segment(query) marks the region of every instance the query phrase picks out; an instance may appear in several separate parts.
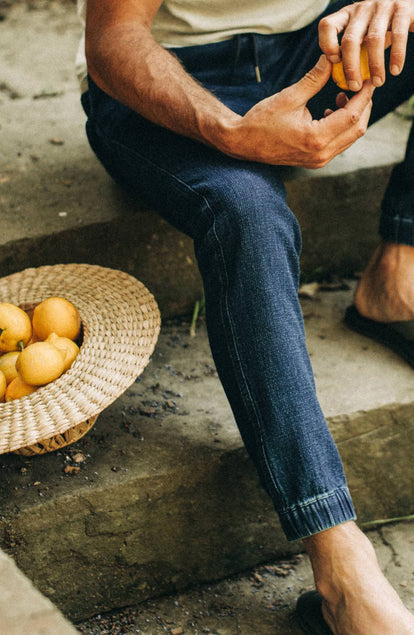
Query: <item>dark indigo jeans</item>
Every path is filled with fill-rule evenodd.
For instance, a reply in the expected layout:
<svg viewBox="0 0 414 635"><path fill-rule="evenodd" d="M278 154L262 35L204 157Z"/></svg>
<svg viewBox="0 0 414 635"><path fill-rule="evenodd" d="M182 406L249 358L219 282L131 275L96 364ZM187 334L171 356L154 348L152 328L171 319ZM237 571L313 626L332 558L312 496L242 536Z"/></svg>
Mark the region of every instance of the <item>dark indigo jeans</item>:
<svg viewBox="0 0 414 635"><path fill-rule="evenodd" d="M307 351L301 309L298 301L299 263L301 240L299 224L287 204L279 168L252 162L235 160L201 144L152 124L105 94L90 79L89 90L81 98L88 117L87 132L91 146L111 176L133 196L154 208L173 225L192 238L205 289L208 334L216 366L247 449L274 504L288 540L298 539L326 529L355 517L340 458L317 400L312 370ZM258 101L297 81L313 66L320 54L316 23L296 33L267 36L248 34L217 44L174 49L188 71L234 111L243 114ZM404 164L396 169L385 199L380 232L386 240L413 243L413 144L411 139ZM413 76L409 71L413 55L411 38L406 72L398 78L390 78L384 87L375 91L372 122L392 110L414 92ZM315 116L321 116L326 107L334 107L337 88L330 82L309 105ZM257 83L254 66L258 58L262 82Z"/></svg>

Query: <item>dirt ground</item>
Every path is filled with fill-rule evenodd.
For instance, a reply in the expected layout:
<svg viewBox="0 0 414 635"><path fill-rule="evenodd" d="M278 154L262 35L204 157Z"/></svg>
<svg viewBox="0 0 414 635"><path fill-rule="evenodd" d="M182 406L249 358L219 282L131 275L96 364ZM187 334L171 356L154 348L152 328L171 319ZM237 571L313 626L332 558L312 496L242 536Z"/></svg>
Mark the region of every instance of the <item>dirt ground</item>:
<svg viewBox="0 0 414 635"><path fill-rule="evenodd" d="M138 607L104 616L98 616L77 626L81 632L89 635L139 633L151 635L170 633L228 635L241 633L248 635L255 633L267 634L282 633L292 635L300 632L294 622L293 611L295 602L296 590L311 588L312 578L309 563L306 557L299 555L294 559L258 567L244 575L225 580L211 585L200 586L188 592L147 602Z"/></svg>

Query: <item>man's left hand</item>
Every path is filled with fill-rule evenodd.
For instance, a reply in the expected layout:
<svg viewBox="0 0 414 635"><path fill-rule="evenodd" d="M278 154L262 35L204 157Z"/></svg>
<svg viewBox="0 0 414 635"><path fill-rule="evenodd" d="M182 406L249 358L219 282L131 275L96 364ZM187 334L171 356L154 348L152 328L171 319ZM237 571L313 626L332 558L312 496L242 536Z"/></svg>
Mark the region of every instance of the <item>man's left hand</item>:
<svg viewBox="0 0 414 635"><path fill-rule="evenodd" d="M349 5L332 14L325 17L319 22L319 42L322 50L333 64L342 59L345 75L350 91L359 91L362 86L362 81L360 69L360 50L362 43L366 43L368 54L370 71L373 85L379 88L385 81L385 69L384 50L391 44L390 63L390 71L393 76L401 73L405 61L407 41L409 32L414 30L414 0L364 0Z"/></svg>

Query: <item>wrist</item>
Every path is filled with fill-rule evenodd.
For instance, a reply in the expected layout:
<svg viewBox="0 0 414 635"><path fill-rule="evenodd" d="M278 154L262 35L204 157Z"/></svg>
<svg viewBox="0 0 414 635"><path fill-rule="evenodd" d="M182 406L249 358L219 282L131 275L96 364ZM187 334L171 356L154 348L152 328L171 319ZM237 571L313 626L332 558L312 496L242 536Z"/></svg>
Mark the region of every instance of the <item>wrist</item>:
<svg viewBox="0 0 414 635"><path fill-rule="evenodd" d="M201 126L201 131L205 142L219 151L227 155L238 158L245 158L240 143L240 124L243 118L239 115L229 110L225 115L219 118L208 122L203 126Z"/></svg>

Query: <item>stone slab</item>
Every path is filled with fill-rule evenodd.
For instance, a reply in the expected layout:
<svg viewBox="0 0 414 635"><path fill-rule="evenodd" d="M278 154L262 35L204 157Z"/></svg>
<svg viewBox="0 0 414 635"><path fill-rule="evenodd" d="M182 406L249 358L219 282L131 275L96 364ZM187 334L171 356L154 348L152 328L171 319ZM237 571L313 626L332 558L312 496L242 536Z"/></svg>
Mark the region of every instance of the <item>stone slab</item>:
<svg viewBox="0 0 414 635"><path fill-rule="evenodd" d="M16 566L12 559L0 550L0 632L9 635L75 635L78 631L65 619L51 602L41 594Z"/></svg>
<svg viewBox="0 0 414 635"><path fill-rule="evenodd" d="M99 417L94 427L82 440L62 451L29 459L13 455L0 456L0 543L35 584L72 620L182 589L192 584L224 577L260 563L301 550L301 543L286 543L270 502L258 483L257 475L245 451L214 368L203 324L192 339L189 334L189 324L164 324L153 358L138 381ZM352 290L329 293L325 292L303 302L308 341L320 399L344 461L360 522L411 514L413 509L414 476L408 449L413 443L414 401L412 397L412 370L393 354L346 329L341 320L343 309L351 300ZM76 464L75 454L82 453L85 460Z"/></svg>

